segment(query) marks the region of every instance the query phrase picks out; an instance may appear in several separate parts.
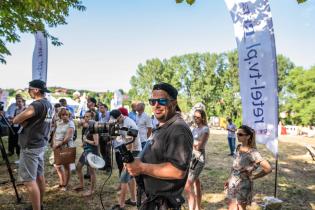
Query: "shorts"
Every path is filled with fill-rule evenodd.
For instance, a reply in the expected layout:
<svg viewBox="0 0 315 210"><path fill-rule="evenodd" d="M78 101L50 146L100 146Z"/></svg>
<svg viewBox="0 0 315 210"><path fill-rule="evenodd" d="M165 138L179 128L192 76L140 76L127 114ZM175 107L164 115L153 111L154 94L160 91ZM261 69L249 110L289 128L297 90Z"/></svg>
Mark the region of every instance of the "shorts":
<svg viewBox="0 0 315 210"><path fill-rule="evenodd" d="M190 164L189 172L188 177L189 180L192 181L196 180L200 175L205 165L205 151L195 151L194 149L192 156L192 160Z"/></svg>
<svg viewBox="0 0 315 210"><path fill-rule="evenodd" d="M39 148L29 149L26 148L21 150L20 156L19 171L19 177L22 182L24 182L35 181L38 176L43 176L44 174L44 158L45 148L47 147L43 147Z"/></svg>
<svg viewBox="0 0 315 210"><path fill-rule="evenodd" d="M126 169L124 169L121 174L120 179L120 183L128 183L131 179L132 178L133 178L128 172ZM137 157L138 156L140 152L138 151L133 151L132 153L133 157Z"/></svg>

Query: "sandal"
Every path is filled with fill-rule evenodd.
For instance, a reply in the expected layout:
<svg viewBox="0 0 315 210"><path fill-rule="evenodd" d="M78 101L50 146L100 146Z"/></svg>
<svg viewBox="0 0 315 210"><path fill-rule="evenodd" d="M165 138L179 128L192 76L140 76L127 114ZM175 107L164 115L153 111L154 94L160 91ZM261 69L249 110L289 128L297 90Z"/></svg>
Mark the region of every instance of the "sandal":
<svg viewBox="0 0 315 210"><path fill-rule="evenodd" d="M78 186L74 188L73 189L73 190L78 192L83 190L83 187L79 186Z"/></svg>
<svg viewBox="0 0 315 210"><path fill-rule="evenodd" d="M85 191L82 195L84 197L88 197L94 194L94 191L88 190L89 191Z"/></svg>

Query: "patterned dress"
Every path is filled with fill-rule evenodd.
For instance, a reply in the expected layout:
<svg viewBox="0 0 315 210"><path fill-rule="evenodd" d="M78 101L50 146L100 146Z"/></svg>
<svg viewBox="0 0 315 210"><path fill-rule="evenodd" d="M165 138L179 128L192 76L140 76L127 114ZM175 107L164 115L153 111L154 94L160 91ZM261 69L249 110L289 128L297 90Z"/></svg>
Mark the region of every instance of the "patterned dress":
<svg viewBox="0 0 315 210"><path fill-rule="evenodd" d="M263 159L260 154L257 150L253 148L246 152L239 152L240 145L238 145L232 167L228 185L227 194L227 198L232 201L234 200L239 204L243 204L250 205L252 201L253 193L253 182L249 178L252 174L259 166L259 164Z"/></svg>

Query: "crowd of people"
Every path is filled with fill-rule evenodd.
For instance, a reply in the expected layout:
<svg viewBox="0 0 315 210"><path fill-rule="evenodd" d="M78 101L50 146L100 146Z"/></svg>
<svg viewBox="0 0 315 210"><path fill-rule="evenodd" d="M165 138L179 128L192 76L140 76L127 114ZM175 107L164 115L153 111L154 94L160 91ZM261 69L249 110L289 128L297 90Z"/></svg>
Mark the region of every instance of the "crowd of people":
<svg viewBox="0 0 315 210"><path fill-rule="evenodd" d="M96 190L96 169L90 165L87 156L91 153L102 157L105 161L105 166L99 169L111 173L112 169L111 147L114 147L116 165L118 169L119 177L118 195L117 202L111 209L116 210L125 209L125 205L135 206L141 202L140 209L180 209L186 199L190 210L201 210L202 193L200 175L206 163L206 145L210 134L205 109L196 109L193 116L194 122L193 127L189 127L182 117L180 108L177 103L178 92L172 85L165 83L159 83L153 86L151 97L148 101L154 113L153 117L145 113L145 102L132 103L130 113L125 107L109 110L107 105L90 97L87 102L88 110L83 114L83 118L76 123L74 112L65 99L61 99L52 107L45 97L45 92L49 92L45 83L39 80L34 80L29 83L29 95L35 100L27 108L21 95L16 95L16 103L10 106L6 114L16 132L9 135L9 155L13 155L15 151L19 157L19 177L27 188L32 205L25 209L42 210L45 188L44 165L44 156L47 141L53 151L62 148L81 146L83 147L82 153L76 163L76 169L79 185L70 188L70 164L54 165L59 182L56 186L63 191L72 190L83 191L82 196L93 196ZM234 158L230 175L224 186L227 191L228 205L229 210L241 210L251 203L253 195L253 180L262 177L271 172L271 166L260 154L256 149L255 132L250 126L242 125L237 129L229 117L228 132L228 140L230 148L230 155ZM106 133L96 132L89 128L96 126L95 122L103 124L114 122L120 127L130 128L138 130L138 134L127 147L134 158L133 162L125 163L117 147L131 140L127 131L120 130L118 136L114 138ZM136 196L140 186L139 179L144 194L139 201ZM84 179L90 179L89 189L85 190ZM82 132L82 139L77 139L78 127ZM235 146L236 135L240 144ZM82 174L84 166L86 166L86 173ZM130 194L130 199L127 199L128 190ZM136 183L134 176L138 178Z"/></svg>

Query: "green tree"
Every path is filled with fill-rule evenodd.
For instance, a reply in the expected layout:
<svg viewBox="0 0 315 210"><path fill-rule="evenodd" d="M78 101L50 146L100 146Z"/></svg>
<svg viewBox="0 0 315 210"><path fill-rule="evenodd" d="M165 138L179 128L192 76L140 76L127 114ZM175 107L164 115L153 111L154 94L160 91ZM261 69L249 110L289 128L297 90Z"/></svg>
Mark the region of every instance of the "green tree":
<svg viewBox="0 0 315 210"><path fill-rule="evenodd" d="M153 85L158 82L167 82L175 86L179 91L179 96L178 100L183 112L188 112L195 103L202 102L206 107L206 111L209 116L232 117L235 122L241 122L241 105L239 79L238 59L238 55L236 50L230 52L217 54L215 53L196 53L179 56L175 56L165 60L153 59L149 60L144 64L139 64L135 74L131 79L131 88L129 92L129 96L131 100L138 100L147 101L150 95ZM289 93L285 79L294 67L294 65L289 59L282 55L277 56L278 63L279 87L283 96L283 101L288 100L285 92Z"/></svg>
<svg viewBox="0 0 315 210"><path fill-rule="evenodd" d="M35 33L36 31L40 31L44 32L47 37L51 40L52 44L57 46L62 44L57 37L52 36L47 30L48 27L57 27L58 25L62 25L67 24L66 18L69 14L69 9L73 8L80 11L84 11L85 9L80 0L29 0L25 1L17 0L1 0L0 3L0 63L6 63L5 56L10 55L10 51L6 48L6 43L12 43L19 42L20 40L19 32L24 33Z"/></svg>
<svg viewBox="0 0 315 210"><path fill-rule="evenodd" d="M224 73L222 76L223 84L224 86L222 94L221 105L224 112L222 113L223 115L224 113L225 117L230 117L235 121L241 121L241 109L240 90L239 79L238 58L238 54L236 50L223 54L226 59L226 61L224 67Z"/></svg>
<svg viewBox="0 0 315 210"><path fill-rule="evenodd" d="M287 87L286 102L284 105L284 109L289 113L288 119L289 123L297 125L314 125L315 123L315 66L314 66L307 70L306 70L301 67L298 67L290 71L289 75L286 79Z"/></svg>

